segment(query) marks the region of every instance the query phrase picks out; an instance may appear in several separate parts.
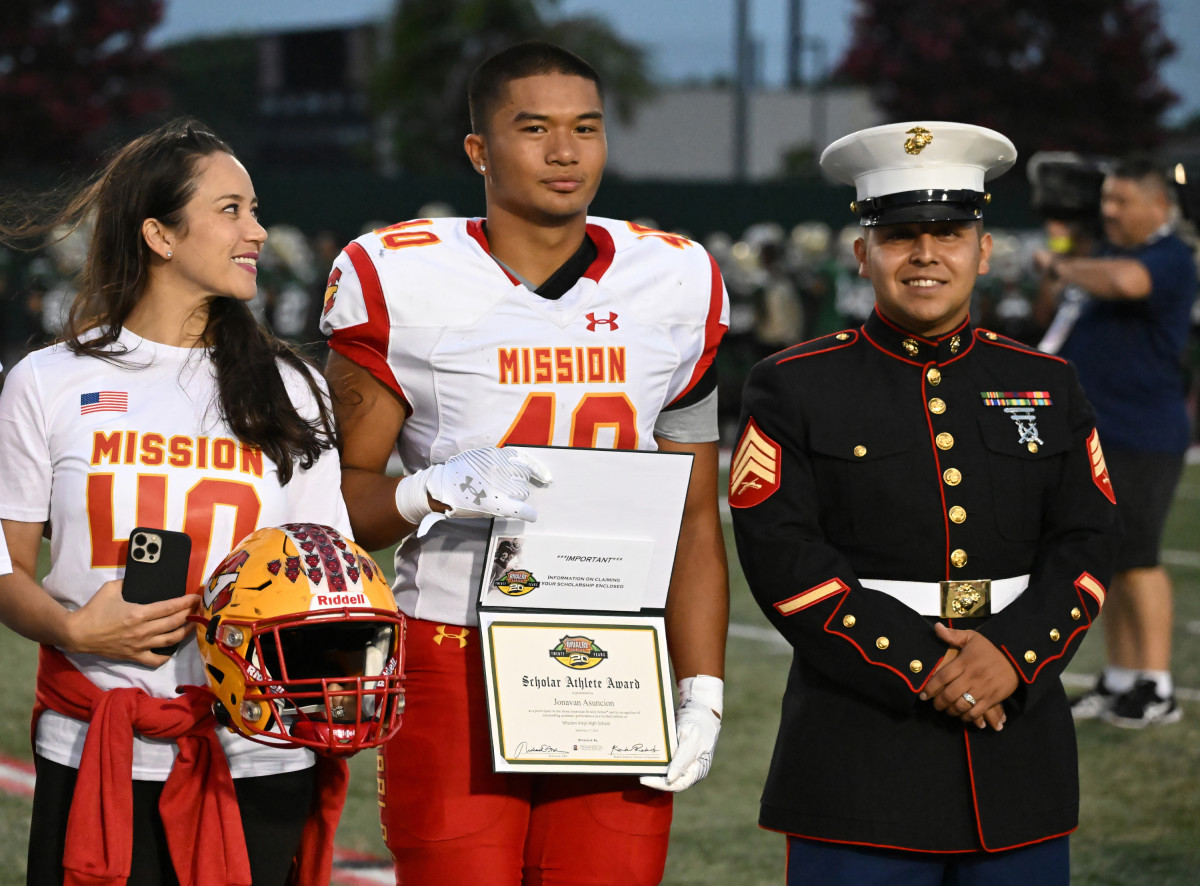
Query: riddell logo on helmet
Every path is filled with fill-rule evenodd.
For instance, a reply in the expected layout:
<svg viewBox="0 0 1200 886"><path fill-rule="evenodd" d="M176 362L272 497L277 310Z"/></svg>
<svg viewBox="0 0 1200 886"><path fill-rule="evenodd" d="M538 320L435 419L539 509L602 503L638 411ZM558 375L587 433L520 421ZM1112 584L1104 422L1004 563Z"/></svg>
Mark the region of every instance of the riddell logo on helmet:
<svg viewBox="0 0 1200 886"><path fill-rule="evenodd" d="M370 603L364 593L347 593L345 594L314 594L311 599L310 610L332 607L351 606L369 607Z"/></svg>

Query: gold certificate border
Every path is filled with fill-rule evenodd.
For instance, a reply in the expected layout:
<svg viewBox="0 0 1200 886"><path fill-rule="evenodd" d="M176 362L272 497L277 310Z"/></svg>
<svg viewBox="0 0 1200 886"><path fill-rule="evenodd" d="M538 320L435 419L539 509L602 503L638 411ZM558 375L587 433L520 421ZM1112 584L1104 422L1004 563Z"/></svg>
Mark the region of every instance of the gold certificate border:
<svg viewBox="0 0 1200 886"><path fill-rule="evenodd" d="M659 627L651 623L646 625L593 622L492 621L488 627L488 651L492 696L495 700L494 722L497 733L494 752L510 766L535 768L552 766L557 770L566 768L585 767L594 772L601 772L609 767L627 772L631 769L665 771L672 753L667 718L667 709L673 710L664 695ZM667 759L656 761L618 760L610 758L558 760L538 760L513 758L504 754L503 717L495 654L494 631L499 627L529 629L543 629L557 632L565 628L572 631L585 630L589 632L599 630L649 632L652 636L655 670L660 706L662 739Z"/></svg>

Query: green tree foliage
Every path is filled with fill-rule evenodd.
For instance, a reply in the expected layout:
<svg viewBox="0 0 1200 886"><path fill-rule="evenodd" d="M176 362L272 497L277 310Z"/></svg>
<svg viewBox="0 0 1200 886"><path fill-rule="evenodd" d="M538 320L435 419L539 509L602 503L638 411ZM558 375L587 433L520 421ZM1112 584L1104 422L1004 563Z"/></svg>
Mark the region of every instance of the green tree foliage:
<svg viewBox="0 0 1200 886"><path fill-rule="evenodd" d="M164 107L168 97L157 81L162 71L161 57L144 46L147 33L162 19L163 0L0 0L0 127L6 136L0 140L0 164L10 168L51 166L80 159L93 159L96 151L89 138L109 126L152 113Z"/></svg>
<svg viewBox="0 0 1200 886"><path fill-rule="evenodd" d="M875 99L891 119L954 120L992 127L1012 138L1024 158L1037 150L1072 150L1115 155L1154 148L1163 138L1162 114L1178 98L1158 78L1159 65L1175 52L1174 44L1162 32L1158 0L860 0L852 43L840 67L839 75L870 87Z"/></svg>
<svg viewBox="0 0 1200 886"><path fill-rule="evenodd" d="M479 63L501 49L524 40L541 39L556 43L582 56L596 68L604 82L609 110L628 120L638 101L652 94L644 51L621 40L608 25L594 17L555 18L552 11L558 0L400 0L386 36L387 49L374 77L374 102L376 110L389 115L395 122L396 159L404 169L423 172L465 171L467 162L461 143L470 129L465 92L470 74Z"/></svg>

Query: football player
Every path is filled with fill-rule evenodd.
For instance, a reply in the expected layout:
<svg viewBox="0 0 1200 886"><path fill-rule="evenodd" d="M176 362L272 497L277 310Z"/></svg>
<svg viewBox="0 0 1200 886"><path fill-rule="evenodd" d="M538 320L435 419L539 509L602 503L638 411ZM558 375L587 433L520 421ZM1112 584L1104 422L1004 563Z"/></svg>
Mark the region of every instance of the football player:
<svg viewBox="0 0 1200 886"><path fill-rule="evenodd" d="M356 537L369 550L399 544L395 596L409 619L406 726L382 751L382 824L400 879L405 884L658 883L664 870L672 795L707 774L719 729L728 599L726 565L717 506L717 430L713 356L728 322L727 296L715 261L691 240L636 224L586 216L606 163L605 110L599 77L585 61L549 43L526 43L505 50L479 66L468 87L473 131L465 139L465 152L485 183L487 218L412 219L372 232L351 243L334 262L322 321L333 351L327 368L344 437L343 487ZM669 650L680 687L679 749L665 778L493 774L474 603L486 563L487 516L535 518L526 498L531 484L551 480L537 463L503 447L508 443L688 452L695 456L666 614ZM407 476L387 477L385 467L396 446ZM414 531L434 511L450 515Z"/></svg>

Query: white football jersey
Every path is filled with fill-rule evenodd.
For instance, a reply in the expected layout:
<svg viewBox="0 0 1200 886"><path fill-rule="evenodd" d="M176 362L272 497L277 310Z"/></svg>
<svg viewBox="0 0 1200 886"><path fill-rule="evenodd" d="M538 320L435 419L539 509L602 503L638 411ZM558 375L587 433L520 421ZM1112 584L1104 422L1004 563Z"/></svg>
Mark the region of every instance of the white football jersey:
<svg viewBox="0 0 1200 886"><path fill-rule="evenodd" d="M333 349L364 367L402 398L409 412L397 447L406 472L416 471L470 448L514 444L655 450L654 431L660 412L689 393L710 366L728 321L728 299L717 265L701 246L683 237L621 221L591 218L587 229L599 255L570 290L552 301L529 290L491 258L480 219L412 220L367 234L350 244L336 260L327 289L322 324ZM482 576L487 520L451 519L438 522L420 540L411 534L397 550L396 598L402 610L418 618L461 625L475 623L474 600Z"/></svg>
<svg viewBox="0 0 1200 886"><path fill-rule="evenodd" d="M349 522L340 492L340 467L336 451L326 451L308 471L297 468L287 486L280 486L274 464L260 451L240 444L221 420L213 365L204 350L171 347L145 340L125 330L119 341L129 349L121 364L75 355L62 344L36 351L12 368L0 398L0 518L51 525L51 569L42 583L48 594L71 610L81 607L105 581L122 577L129 534L136 525L185 531L193 542L187 582L194 589L243 537L256 528L296 521L324 523L348 534ZM90 655L67 656L100 689L136 687L157 698L175 697L177 685L207 685L204 669L192 636L167 663L156 669ZM291 771L313 765L309 751L267 748L220 729L234 777ZM36 752L55 762L78 767L87 724L48 711L38 722ZM134 779L165 780L174 759L175 744L135 737ZM305 381L289 368L280 367L291 398L303 416L313 419L318 410Z"/></svg>

